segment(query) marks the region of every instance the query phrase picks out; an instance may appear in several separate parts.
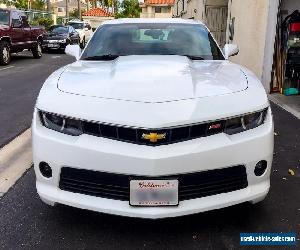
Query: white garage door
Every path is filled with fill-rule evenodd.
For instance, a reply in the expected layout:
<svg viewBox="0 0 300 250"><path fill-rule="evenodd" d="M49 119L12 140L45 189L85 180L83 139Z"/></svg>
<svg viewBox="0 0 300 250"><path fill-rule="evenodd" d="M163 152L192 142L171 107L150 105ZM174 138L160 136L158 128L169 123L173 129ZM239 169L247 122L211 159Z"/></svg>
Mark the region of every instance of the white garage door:
<svg viewBox="0 0 300 250"><path fill-rule="evenodd" d="M228 7L226 6L206 6L206 23L208 27L221 47L225 46L226 38L227 17L228 15Z"/></svg>

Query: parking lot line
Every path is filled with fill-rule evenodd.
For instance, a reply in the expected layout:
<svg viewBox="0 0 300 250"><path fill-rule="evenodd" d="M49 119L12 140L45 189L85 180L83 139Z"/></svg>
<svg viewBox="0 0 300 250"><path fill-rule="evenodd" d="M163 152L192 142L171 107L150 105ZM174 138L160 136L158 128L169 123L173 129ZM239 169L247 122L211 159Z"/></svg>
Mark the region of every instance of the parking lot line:
<svg viewBox="0 0 300 250"><path fill-rule="evenodd" d="M30 168L32 164L31 129L27 129L24 133L20 135L0 150L0 197L4 195L15 183L23 174L26 170Z"/></svg>
<svg viewBox="0 0 300 250"><path fill-rule="evenodd" d="M2 71L12 68L16 67L14 66L6 66L8 67L0 68L0 71Z"/></svg>

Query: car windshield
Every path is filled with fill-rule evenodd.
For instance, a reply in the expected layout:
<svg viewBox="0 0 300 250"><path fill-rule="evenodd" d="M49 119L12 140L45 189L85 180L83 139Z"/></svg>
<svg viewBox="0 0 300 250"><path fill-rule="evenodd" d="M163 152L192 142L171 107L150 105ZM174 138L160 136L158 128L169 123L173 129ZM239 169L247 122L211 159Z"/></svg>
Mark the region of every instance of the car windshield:
<svg viewBox="0 0 300 250"><path fill-rule="evenodd" d="M71 26L75 29L83 29L84 28L84 24L82 23L77 23L73 22L75 23L70 22L67 24Z"/></svg>
<svg viewBox="0 0 300 250"><path fill-rule="evenodd" d="M81 58L83 60L99 60L110 57L112 59L118 56L133 55L176 55L187 56L193 59L206 60L223 60L224 58L219 48L205 26L198 24L168 24L158 23L154 24L144 23L140 24L110 24L104 25L96 31L93 37L84 52Z"/></svg>
<svg viewBox="0 0 300 250"><path fill-rule="evenodd" d="M50 27L49 31L55 33L61 34L68 33L68 27L60 26L52 26L54 27Z"/></svg>
<svg viewBox="0 0 300 250"><path fill-rule="evenodd" d="M9 25L9 11L5 10L0 10L0 24L5 25Z"/></svg>

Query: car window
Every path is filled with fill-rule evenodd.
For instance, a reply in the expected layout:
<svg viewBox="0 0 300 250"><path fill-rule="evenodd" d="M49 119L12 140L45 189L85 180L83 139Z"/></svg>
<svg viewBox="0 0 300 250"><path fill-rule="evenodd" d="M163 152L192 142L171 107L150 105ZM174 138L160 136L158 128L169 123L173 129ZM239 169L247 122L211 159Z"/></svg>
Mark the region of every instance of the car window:
<svg viewBox="0 0 300 250"><path fill-rule="evenodd" d="M75 29L83 29L84 28L84 24L82 23L74 23L70 22L67 24L71 26Z"/></svg>
<svg viewBox="0 0 300 250"><path fill-rule="evenodd" d="M15 11L13 11L12 14L12 23L13 27L17 28L22 27L22 23L19 13Z"/></svg>
<svg viewBox="0 0 300 250"><path fill-rule="evenodd" d="M104 55L183 55L197 57L210 60L223 60L224 58L218 46L204 25L196 24L160 24L162 23L150 24L123 24L105 25L96 31L91 41L83 53L82 58L99 56Z"/></svg>
<svg viewBox="0 0 300 250"><path fill-rule="evenodd" d="M27 16L26 15L22 13L21 15L20 13L21 20L22 18L23 27L30 27Z"/></svg>
<svg viewBox="0 0 300 250"><path fill-rule="evenodd" d="M68 33L68 27L60 26L54 26L50 27L49 31L55 33L61 34Z"/></svg>
<svg viewBox="0 0 300 250"><path fill-rule="evenodd" d="M0 10L0 24L5 25L9 25L9 11L5 10Z"/></svg>

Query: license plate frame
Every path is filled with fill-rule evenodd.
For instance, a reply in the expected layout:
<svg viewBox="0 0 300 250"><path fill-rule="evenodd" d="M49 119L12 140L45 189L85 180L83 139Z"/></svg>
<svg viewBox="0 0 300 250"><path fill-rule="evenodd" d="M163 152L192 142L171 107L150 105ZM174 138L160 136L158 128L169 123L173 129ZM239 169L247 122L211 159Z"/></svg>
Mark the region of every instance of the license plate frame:
<svg viewBox="0 0 300 250"><path fill-rule="evenodd" d="M50 48L57 48L60 46L58 45L60 44L51 43L47 44L47 47Z"/></svg>
<svg viewBox="0 0 300 250"><path fill-rule="evenodd" d="M173 207L179 205L179 183L178 179L145 179L147 180L139 179L131 179L129 185L129 191L130 195L129 200L129 205L136 207ZM161 200L162 196L166 197L170 194L170 199ZM143 197L147 196L146 201L139 200L143 195ZM155 199L156 196L156 201Z"/></svg>

